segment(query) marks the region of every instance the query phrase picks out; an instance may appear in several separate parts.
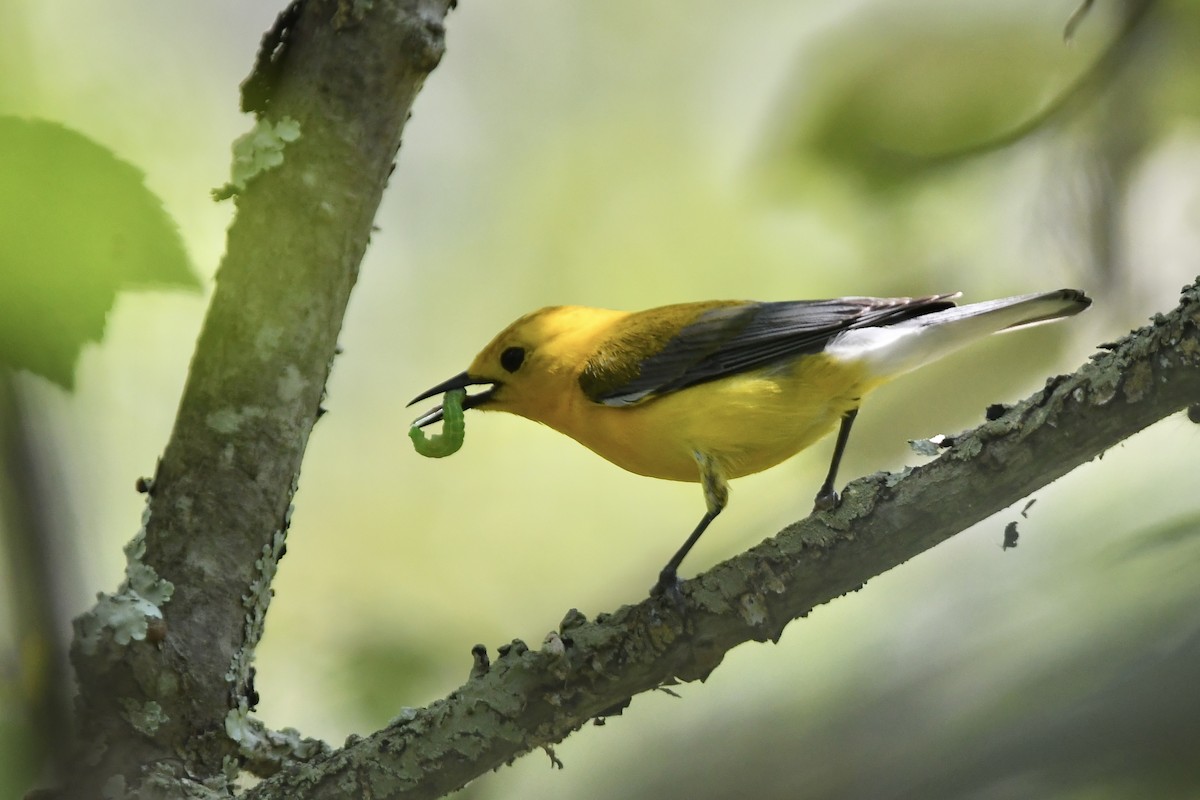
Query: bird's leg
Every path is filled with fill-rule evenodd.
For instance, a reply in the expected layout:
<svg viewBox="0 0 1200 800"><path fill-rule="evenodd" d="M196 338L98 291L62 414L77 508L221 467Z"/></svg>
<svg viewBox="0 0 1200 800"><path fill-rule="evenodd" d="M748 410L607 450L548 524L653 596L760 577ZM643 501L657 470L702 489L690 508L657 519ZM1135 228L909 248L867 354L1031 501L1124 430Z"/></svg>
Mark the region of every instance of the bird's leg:
<svg viewBox="0 0 1200 800"><path fill-rule="evenodd" d="M838 505L839 499L835 487L835 481L851 428L858 412L856 408L847 412L842 418L829 471L825 480L815 498L814 505L814 511L826 511L834 509Z"/></svg>
<svg viewBox="0 0 1200 800"><path fill-rule="evenodd" d="M658 582L650 593L656 596L665 593L677 592L677 569L683 560L709 525L727 504L729 491L728 486L719 466L711 456L697 452L694 456L699 467L707 507L707 511L685 542L671 558L660 572Z"/></svg>

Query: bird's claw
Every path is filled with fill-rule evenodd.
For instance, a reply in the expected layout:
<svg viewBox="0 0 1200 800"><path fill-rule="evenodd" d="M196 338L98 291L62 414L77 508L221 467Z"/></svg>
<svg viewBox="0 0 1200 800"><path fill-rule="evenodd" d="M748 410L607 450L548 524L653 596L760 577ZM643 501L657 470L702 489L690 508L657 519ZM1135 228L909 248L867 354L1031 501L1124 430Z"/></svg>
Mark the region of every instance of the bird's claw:
<svg viewBox="0 0 1200 800"><path fill-rule="evenodd" d="M680 588L681 582L674 571L663 570L660 574L658 581L650 591L651 598L663 597L671 601L677 609L682 609L684 602L683 596Z"/></svg>
<svg viewBox="0 0 1200 800"><path fill-rule="evenodd" d="M836 491L831 488L823 488L816 496L814 500L814 512L821 512L832 511L838 506L840 499Z"/></svg>

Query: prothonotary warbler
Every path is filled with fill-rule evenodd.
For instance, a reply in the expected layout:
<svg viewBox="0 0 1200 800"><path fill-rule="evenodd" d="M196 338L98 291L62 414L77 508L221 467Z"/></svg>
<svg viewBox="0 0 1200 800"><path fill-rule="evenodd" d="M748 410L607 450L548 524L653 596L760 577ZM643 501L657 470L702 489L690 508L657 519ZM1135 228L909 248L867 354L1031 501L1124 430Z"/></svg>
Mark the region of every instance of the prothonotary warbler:
<svg viewBox="0 0 1200 800"><path fill-rule="evenodd" d="M546 307L517 319L491 341L465 371L419 395L410 404L449 391L474 386L488 387L462 401L462 407L510 412L547 425L567 435L620 467L643 476L701 483L708 510L660 573L656 592L675 588L678 565L729 500L727 480L768 469L797 453L840 426L829 471L815 499L818 511L836 507L835 476L863 395L884 382L989 334L1072 316L1092 303L1081 291L1067 289L956 306L953 293L912 298L849 297L824 300L779 302L717 301L671 305L638 312L571 306ZM443 419L440 405L413 422L418 428Z"/></svg>

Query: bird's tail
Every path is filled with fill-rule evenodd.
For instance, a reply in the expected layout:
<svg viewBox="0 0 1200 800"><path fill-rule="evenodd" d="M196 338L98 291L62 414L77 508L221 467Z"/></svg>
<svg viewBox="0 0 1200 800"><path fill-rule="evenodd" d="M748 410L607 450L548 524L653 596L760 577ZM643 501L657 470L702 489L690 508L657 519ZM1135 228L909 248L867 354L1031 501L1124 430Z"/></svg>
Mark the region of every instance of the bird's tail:
<svg viewBox="0 0 1200 800"><path fill-rule="evenodd" d="M940 358L967 344L993 333L1036 325L1075 315L1090 306L1091 300L1080 290L1065 289L1057 291L1018 296L954 307L911 318L892 325L851 330L838 337L827 346L826 352L832 356L862 363L873 373L881 377L893 377Z"/></svg>

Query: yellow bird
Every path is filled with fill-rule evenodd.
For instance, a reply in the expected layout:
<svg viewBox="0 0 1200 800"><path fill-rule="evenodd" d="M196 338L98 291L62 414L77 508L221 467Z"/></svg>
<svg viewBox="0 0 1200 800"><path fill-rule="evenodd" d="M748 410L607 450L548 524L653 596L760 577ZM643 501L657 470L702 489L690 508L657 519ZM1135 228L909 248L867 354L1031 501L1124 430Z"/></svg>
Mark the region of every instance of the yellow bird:
<svg viewBox="0 0 1200 800"><path fill-rule="evenodd" d="M830 469L815 499L818 511L836 507L835 476L863 395L884 382L989 334L1067 317L1085 310L1092 301L1081 291L1066 289L956 307L953 293L913 298L846 297L837 299L782 302L717 301L680 304L633 312L574 306L547 307L519 318L493 339L464 371L413 399L410 404L453 389L488 386L465 399L462 407L511 412L556 429L630 472L657 478L701 483L708 511L660 573L655 593L675 588L678 565L728 501L728 480L767 469L796 454L840 425ZM419 428L443 419L440 405L413 422Z"/></svg>

